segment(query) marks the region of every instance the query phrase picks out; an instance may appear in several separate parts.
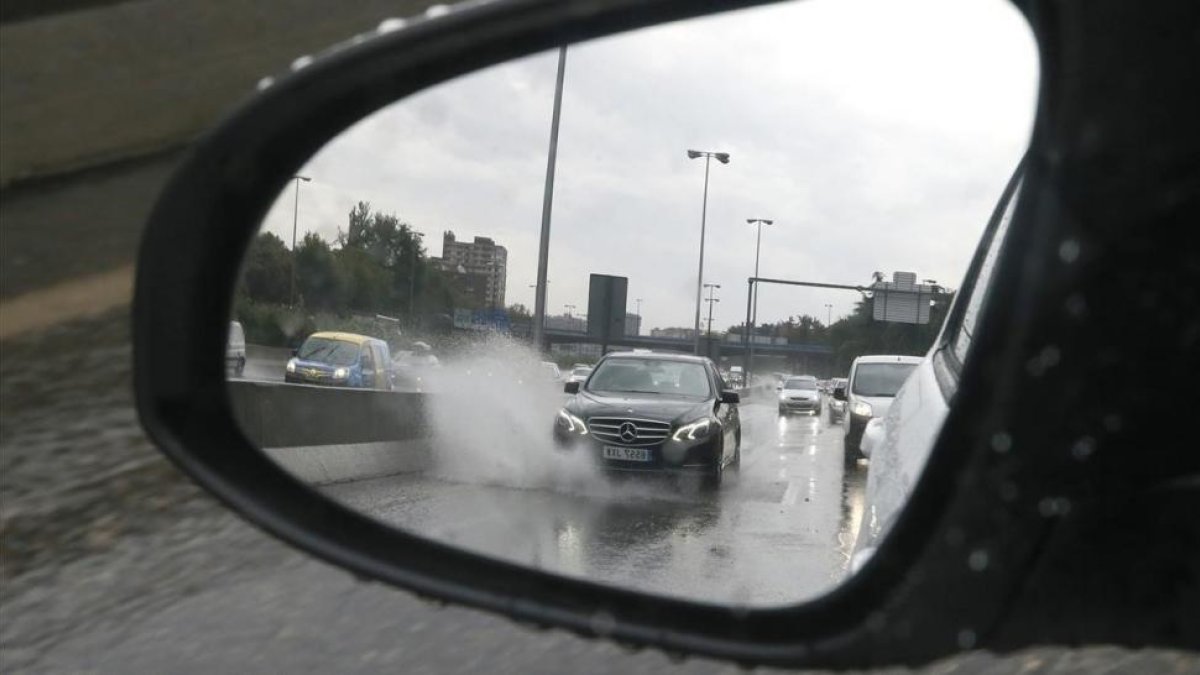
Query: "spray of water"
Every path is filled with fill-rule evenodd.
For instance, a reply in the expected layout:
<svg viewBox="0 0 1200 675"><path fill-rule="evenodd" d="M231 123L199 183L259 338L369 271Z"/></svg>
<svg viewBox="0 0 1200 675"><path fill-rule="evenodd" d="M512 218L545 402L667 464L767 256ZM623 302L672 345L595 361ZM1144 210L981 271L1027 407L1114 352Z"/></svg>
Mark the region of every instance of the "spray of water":
<svg viewBox="0 0 1200 675"><path fill-rule="evenodd" d="M590 461L581 453L563 452L555 447L551 430L555 416L566 400L562 382L553 380L538 353L503 336L490 336L431 375L427 411L433 434L434 461L432 473L442 479L515 488L539 488L580 485L596 481L597 477Z"/></svg>

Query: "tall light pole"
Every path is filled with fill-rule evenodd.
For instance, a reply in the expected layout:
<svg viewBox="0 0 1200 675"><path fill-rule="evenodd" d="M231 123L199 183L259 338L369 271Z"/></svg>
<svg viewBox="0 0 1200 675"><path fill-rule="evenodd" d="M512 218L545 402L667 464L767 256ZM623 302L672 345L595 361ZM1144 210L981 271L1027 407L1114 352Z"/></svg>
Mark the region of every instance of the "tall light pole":
<svg viewBox="0 0 1200 675"><path fill-rule="evenodd" d="M413 231L412 264L410 270L409 317L411 322L414 313L415 301L415 282L418 257L419 242L425 235L422 233Z"/></svg>
<svg viewBox="0 0 1200 675"><path fill-rule="evenodd" d="M687 154L690 159L695 159L701 157L705 157L705 175L702 207L701 230L698 276L697 281L694 329L695 335L694 351L698 356L701 352L700 321L701 311L705 238L707 198L710 161L715 157L721 164L728 164L731 156L727 153L706 151L688 150Z"/></svg>
<svg viewBox="0 0 1200 675"><path fill-rule="evenodd" d="M565 304L564 307L566 310L567 318L570 319L572 318L572 310L576 309L576 305L572 304Z"/></svg>
<svg viewBox="0 0 1200 675"><path fill-rule="evenodd" d="M295 182L295 191L293 221L293 231L291 253L291 273L290 282L289 305L294 307L295 303L296 279L296 246L298 219L298 205L300 182L310 182L312 178L296 174L292 177Z"/></svg>
<svg viewBox="0 0 1200 675"><path fill-rule="evenodd" d="M745 221L751 225L755 225L757 230L756 241L756 249L754 275L757 279L759 275L759 269L761 242L761 232L762 225L773 225L773 219L749 218ZM759 291L757 282L753 288L753 294L752 305L750 313L752 326L756 327L757 321L757 300ZM748 372L753 365L754 330L752 327L750 335L750 342L744 346L747 351L749 367L747 368Z"/></svg>
<svg viewBox="0 0 1200 675"><path fill-rule="evenodd" d="M831 314L833 305L828 303L827 303L824 305L827 310L827 318L826 329L831 325Z"/></svg>
<svg viewBox="0 0 1200 675"><path fill-rule="evenodd" d="M546 279L548 267L548 253L556 160L567 47L560 47L558 63L544 192L538 259L538 264L533 322L533 343L539 352L542 348L546 302Z"/></svg>
<svg viewBox="0 0 1200 675"><path fill-rule="evenodd" d="M707 336L709 340L711 340L712 332L711 333L712 320L713 304L720 301L720 300L714 297L715 290L721 287L719 284L713 284L707 283L703 286L709 289L709 297L707 298L708 306L707 329Z"/></svg>
<svg viewBox="0 0 1200 675"><path fill-rule="evenodd" d="M636 327L637 335L641 336L640 335L641 321L641 305L643 300L640 298L635 299L636 307Z"/></svg>

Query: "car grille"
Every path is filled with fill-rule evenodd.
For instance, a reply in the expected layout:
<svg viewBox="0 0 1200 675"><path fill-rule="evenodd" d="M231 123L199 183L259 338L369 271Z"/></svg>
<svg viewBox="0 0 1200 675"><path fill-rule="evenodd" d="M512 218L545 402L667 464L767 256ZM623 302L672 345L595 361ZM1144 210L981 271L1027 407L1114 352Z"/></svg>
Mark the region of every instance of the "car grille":
<svg viewBox="0 0 1200 675"><path fill-rule="evenodd" d="M589 431L600 441L635 447L646 447L660 444L666 439L670 432L670 424L666 422L627 418L593 417L588 422ZM627 423L633 424L637 437L628 441L621 437L620 428Z"/></svg>

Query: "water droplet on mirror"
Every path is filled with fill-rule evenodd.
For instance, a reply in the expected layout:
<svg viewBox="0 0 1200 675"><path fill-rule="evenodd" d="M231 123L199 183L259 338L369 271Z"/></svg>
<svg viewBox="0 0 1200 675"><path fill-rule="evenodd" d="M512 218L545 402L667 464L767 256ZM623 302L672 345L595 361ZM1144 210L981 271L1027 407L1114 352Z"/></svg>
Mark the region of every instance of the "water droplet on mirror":
<svg viewBox="0 0 1200 675"><path fill-rule="evenodd" d="M986 570L989 564L989 555L986 550L980 549L975 549L968 557L968 567L973 571L980 572Z"/></svg>
<svg viewBox="0 0 1200 675"><path fill-rule="evenodd" d="M1072 294L1065 302L1066 311L1074 318L1081 318L1086 312L1086 302L1083 296L1079 294Z"/></svg>
<svg viewBox="0 0 1200 675"><path fill-rule="evenodd" d="M271 87L274 83L274 78L267 76L269 77L264 77L259 80L256 85L256 91L263 91Z"/></svg>
<svg viewBox="0 0 1200 675"><path fill-rule="evenodd" d="M1077 441L1071 448L1071 454L1076 460L1083 461L1087 460L1095 451L1095 441L1091 437L1085 436Z"/></svg>
<svg viewBox="0 0 1200 675"><path fill-rule="evenodd" d="M1038 505L1039 513L1044 517L1052 517L1065 515L1071 511L1071 502L1067 498L1061 497L1046 497L1041 500Z"/></svg>
<svg viewBox="0 0 1200 675"><path fill-rule="evenodd" d="M407 26L408 22L402 18L387 18L380 22L377 28L378 33L387 33L396 31L402 29Z"/></svg>
<svg viewBox="0 0 1200 675"><path fill-rule="evenodd" d="M1079 242L1073 238L1069 238L1060 243L1058 253L1061 260L1066 263L1073 263L1079 256L1081 248Z"/></svg>
<svg viewBox="0 0 1200 675"><path fill-rule="evenodd" d="M969 650L973 648L976 642L977 638L975 631L968 629L961 629L957 635L957 642L960 649Z"/></svg>
<svg viewBox="0 0 1200 675"><path fill-rule="evenodd" d="M993 435L991 439L991 446L994 451L998 453L1007 453L1012 447L1012 437L1006 433L1001 432Z"/></svg>
<svg viewBox="0 0 1200 675"><path fill-rule="evenodd" d="M451 12L451 8L445 4L435 4L426 9L425 14L426 18L436 18L444 16Z"/></svg>
<svg viewBox="0 0 1200 675"><path fill-rule="evenodd" d="M315 59L309 55L304 55L295 59L291 64L291 70L296 71L300 70L312 64Z"/></svg>

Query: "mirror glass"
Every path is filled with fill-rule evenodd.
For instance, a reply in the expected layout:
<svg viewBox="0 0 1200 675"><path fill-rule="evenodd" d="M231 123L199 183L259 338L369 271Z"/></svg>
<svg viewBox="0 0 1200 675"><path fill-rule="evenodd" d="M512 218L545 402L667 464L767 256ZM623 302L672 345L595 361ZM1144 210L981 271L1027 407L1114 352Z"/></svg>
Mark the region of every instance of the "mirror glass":
<svg viewBox="0 0 1200 675"><path fill-rule="evenodd" d="M244 262L226 351L231 395L247 436L287 470L328 497L406 531L558 574L689 599L754 606L791 604L827 592L871 554L917 477L946 405L935 397L916 398L903 419L887 410L916 380L1027 140L1034 110L1037 64L1033 40L1021 16L1003 0L812 0L723 14L574 45L489 68L424 91L361 120L316 154L279 195ZM857 443L871 418L925 420L911 431L889 427L867 460Z"/></svg>

